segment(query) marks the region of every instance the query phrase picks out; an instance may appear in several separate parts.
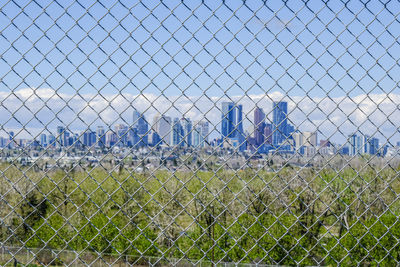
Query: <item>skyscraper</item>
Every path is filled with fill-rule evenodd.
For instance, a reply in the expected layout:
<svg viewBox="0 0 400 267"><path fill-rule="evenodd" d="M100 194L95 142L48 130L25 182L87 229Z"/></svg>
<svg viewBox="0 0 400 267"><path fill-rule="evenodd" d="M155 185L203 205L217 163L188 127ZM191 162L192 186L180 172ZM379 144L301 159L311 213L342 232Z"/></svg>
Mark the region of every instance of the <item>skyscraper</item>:
<svg viewBox="0 0 400 267"><path fill-rule="evenodd" d="M196 125L194 128L193 135L193 145L196 149L197 148L201 147L201 134L201 130L200 126Z"/></svg>
<svg viewBox="0 0 400 267"><path fill-rule="evenodd" d="M106 134L106 145L107 147L111 147L115 145L117 142L117 137L116 133L110 130Z"/></svg>
<svg viewBox="0 0 400 267"><path fill-rule="evenodd" d="M235 104L232 102L223 102L222 104L221 129L222 137L225 138L231 138L235 137L235 135L234 130L235 132L236 119Z"/></svg>
<svg viewBox="0 0 400 267"><path fill-rule="evenodd" d="M46 134L42 133L40 136L40 145L43 147L47 147L47 138Z"/></svg>
<svg viewBox="0 0 400 267"><path fill-rule="evenodd" d="M265 144L270 145L272 145L272 124L268 123L266 123L264 129L264 140Z"/></svg>
<svg viewBox="0 0 400 267"><path fill-rule="evenodd" d="M304 132L303 133L303 142L305 142L301 145L315 147L317 146L317 132L313 132L308 131Z"/></svg>
<svg viewBox="0 0 400 267"><path fill-rule="evenodd" d="M89 147L95 144L96 140L96 133L92 131L89 129L87 129L82 135L82 144L87 147Z"/></svg>
<svg viewBox="0 0 400 267"><path fill-rule="evenodd" d="M62 126L57 126L57 145L58 147L62 147L66 145L65 142L66 144L65 135L65 128Z"/></svg>
<svg viewBox="0 0 400 267"><path fill-rule="evenodd" d="M172 125L172 133L171 131L172 138L171 136L172 141L172 145L175 146L177 145L182 146L184 145L184 141L183 139L184 135L184 131L179 119L177 118L175 118Z"/></svg>
<svg viewBox="0 0 400 267"><path fill-rule="evenodd" d="M357 154L357 136L354 132L353 134L349 135L348 139L349 147L349 155L352 156L358 155Z"/></svg>
<svg viewBox="0 0 400 267"><path fill-rule="evenodd" d="M300 132L296 132L294 133L293 134L294 146L296 150L300 150L301 148L304 144L304 135Z"/></svg>
<svg viewBox="0 0 400 267"><path fill-rule="evenodd" d="M238 136L243 135L243 139L244 138L243 121L243 106L241 105L237 105L236 108L237 115L236 116L237 119L236 124L236 136Z"/></svg>
<svg viewBox="0 0 400 267"><path fill-rule="evenodd" d="M71 133L70 135L70 132L66 131L63 134L64 146L68 147L69 146L72 144L70 137Z"/></svg>
<svg viewBox="0 0 400 267"><path fill-rule="evenodd" d="M151 145L154 146L159 146L161 142L162 141L160 137L156 131L153 131L151 137Z"/></svg>
<svg viewBox="0 0 400 267"><path fill-rule="evenodd" d="M116 124L114 128L114 131L117 137L117 145L121 147L128 146L129 134L129 129L127 125L123 124Z"/></svg>
<svg viewBox="0 0 400 267"><path fill-rule="evenodd" d="M79 134L75 133L70 137L71 141L71 146L72 144L76 147L78 147L82 144L79 141Z"/></svg>
<svg viewBox="0 0 400 267"><path fill-rule="evenodd" d="M203 121L199 122L199 123L201 131L202 141L202 146L203 148L206 144L207 146L208 141L209 129L209 123L206 121Z"/></svg>
<svg viewBox="0 0 400 267"><path fill-rule="evenodd" d="M365 136L361 135L362 136L357 136L356 143L356 154L362 154L367 153L367 148L368 142L367 144L366 139L369 137Z"/></svg>
<svg viewBox="0 0 400 267"><path fill-rule="evenodd" d="M294 148L298 153L310 156L315 154L317 145L317 132L313 132L307 131L303 132L298 131L291 133L291 139L293 142L293 146Z"/></svg>
<svg viewBox="0 0 400 267"><path fill-rule="evenodd" d="M48 135L48 142L47 142L49 147L50 147L54 148L56 145L56 139L54 135L53 134L49 134L51 135Z"/></svg>
<svg viewBox="0 0 400 267"><path fill-rule="evenodd" d="M369 154L373 155L377 153L378 153L379 147L379 140L376 138L371 137L367 135L362 135L362 134L358 136L356 133L352 133L354 134L349 135L349 141L348 139L349 147L349 155L352 156L363 154Z"/></svg>
<svg viewBox="0 0 400 267"><path fill-rule="evenodd" d="M257 107L256 108L254 111L254 137L256 142L256 146L261 146L264 142L264 138L265 118L265 114L261 108Z"/></svg>
<svg viewBox="0 0 400 267"><path fill-rule="evenodd" d="M140 139L139 142L139 146L144 146L148 145L148 130L149 128L148 123L143 114L142 114L136 110L134 110L133 115L133 123L132 128L135 129L137 134Z"/></svg>
<svg viewBox="0 0 400 267"><path fill-rule="evenodd" d="M222 102L221 131L223 139L227 138L234 142L238 147L240 151L244 151L246 148L244 131L243 130L243 113L242 109L243 109L242 105L237 105L232 102Z"/></svg>
<svg viewBox="0 0 400 267"><path fill-rule="evenodd" d="M129 129L128 140L128 146L131 146L136 148L141 147L145 146L144 145L143 141L141 137L138 133L138 128L134 127L134 128ZM148 143L148 137L146 142Z"/></svg>
<svg viewBox="0 0 400 267"><path fill-rule="evenodd" d="M209 126L208 122L200 121L196 123L195 122L195 126L193 130L193 146L197 148L201 147L205 147L208 139Z"/></svg>
<svg viewBox="0 0 400 267"><path fill-rule="evenodd" d="M163 115L157 114L159 115L155 116L153 125L153 129L159 136L164 143L164 144L171 145L171 128L172 124L171 117Z"/></svg>
<svg viewBox="0 0 400 267"><path fill-rule="evenodd" d="M190 147L192 146L192 123L190 119L188 118L183 117L181 120L181 125L183 130L183 134L184 140L183 146Z"/></svg>
<svg viewBox="0 0 400 267"><path fill-rule="evenodd" d="M272 127L273 127L272 143L275 147L276 146L283 143L288 137L287 130L287 102L286 102L280 101L282 102L273 102L273 123Z"/></svg>
<svg viewBox="0 0 400 267"><path fill-rule="evenodd" d="M361 148L361 152L362 154L366 154L370 153L370 143L371 137L368 135L363 135L365 136L360 136Z"/></svg>
<svg viewBox="0 0 400 267"><path fill-rule="evenodd" d="M106 141L105 131L103 126L99 126L97 127L96 136L96 140L97 144L95 144L99 147L105 147Z"/></svg>
<svg viewBox="0 0 400 267"><path fill-rule="evenodd" d="M371 138L369 141L369 154L374 155L376 155L379 151L379 139L377 138Z"/></svg>

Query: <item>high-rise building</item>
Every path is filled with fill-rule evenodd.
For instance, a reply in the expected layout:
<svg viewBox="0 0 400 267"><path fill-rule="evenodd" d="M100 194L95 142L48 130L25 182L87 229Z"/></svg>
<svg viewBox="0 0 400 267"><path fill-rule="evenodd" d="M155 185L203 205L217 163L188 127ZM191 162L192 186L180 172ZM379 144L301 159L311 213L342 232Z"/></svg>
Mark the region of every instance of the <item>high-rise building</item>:
<svg viewBox="0 0 400 267"><path fill-rule="evenodd" d="M172 141L172 145L175 146L177 145L182 146L184 145L184 141L183 139L184 135L184 131L179 119L177 118L175 118L172 125L172 133L171 131L172 138L171 136Z"/></svg>
<svg viewBox="0 0 400 267"><path fill-rule="evenodd" d="M254 134L255 142L256 146L260 146L263 145L264 141L264 137L265 121L265 114L261 108L257 107L256 108L254 111Z"/></svg>
<svg viewBox="0 0 400 267"><path fill-rule="evenodd" d="M57 126L56 137L57 141L57 145L58 147L62 147L64 146L63 141L63 134L65 130L66 129L62 126Z"/></svg>
<svg viewBox="0 0 400 267"><path fill-rule="evenodd" d="M295 131L295 127L293 125L289 124L287 124L286 135L286 136L290 138L292 133L296 132Z"/></svg>
<svg viewBox="0 0 400 267"><path fill-rule="evenodd" d="M308 131L304 132L303 133L303 140L304 144L302 145L307 146L316 147L317 145L317 132L313 132Z"/></svg>
<svg viewBox="0 0 400 267"><path fill-rule="evenodd" d="M374 137L369 139L369 154L374 155L376 155L379 151L379 139Z"/></svg>
<svg viewBox="0 0 400 267"><path fill-rule="evenodd" d="M330 141L328 140L320 140L320 147L331 147L332 145Z"/></svg>
<svg viewBox="0 0 400 267"><path fill-rule="evenodd" d="M70 140L71 145L75 145L73 146L77 147L81 146L81 143L79 141L79 135L78 133L74 133L70 138L71 142Z"/></svg>
<svg viewBox="0 0 400 267"><path fill-rule="evenodd" d="M296 132L292 134L292 135L294 142L295 148L296 150L300 150L304 144L304 135L300 132Z"/></svg>
<svg viewBox="0 0 400 267"><path fill-rule="evenodd" d="M151 137L151 145L154 146L158 146L160 145L162 141L160 137L157 132L153 131Z"/></svg>
<svg viewBox="0 0 400 267"><path fill-rule="evenodd" d="M266 123L264 129L264 141L266 145L272 145L272 135L273 137L272 128L272 124Z"/></svg>
<svg viewBox="0 0 400 267"><path fill-rule="evenodd" d="M340 148L339 153L345 155L350 155L350 147L348 146L344 146Z"/></svg>
<svg viewBox="0 0 400 267"><path fill-rule="evenodd" d="M84 146L89 147L95 144L96 142L96 133L89 129L84 132L83 131L81 142Z"/></svg>
<svg viewBox="0 0 400 267"><path fill-rule="evenodd" d="M106 141L105 130L103 126L99 126L97 127L96 136L96 146L101 148L105 147L106 143Z"/></svg>
<svg viewBox="0 0 400 267"><path fill-rule="evenodd" d="M369 154L374 155L379 153L379 139L366 135L362 135L358 136L356 135L358 134L354 133L350 135L349 136L349 141L348 139L349 147L349 155L352 156L363 154Z"/></svg>
<svg viewBox="0 0 400 267"><path fill-rule="evenodd" d="M236 117L236 111L235 104L232 102L223 102L222 105L221 127L222 138L231 138L235 137L235 129L237 120Z"/></svg>
<svg viewBox="0 0 400 267"><path fill-rule="evenodd" d="M153 125L153 129L159 136L163 142L163 143L167 145L171 145L171 132L172 122L170 117L168 116L158 114L158 115L155 116Z"/></svg>
<svg viewBox="0 0 400 267"><path fill-rule="evenodd" d="M203 147L207 145L208 143L209 127L209 123L206 121L202 121L200 122L199 123L200 127L201 131L200 131L202 138L202 143L199 144Z"/></svg>
<svg viewBox="0 0 400 267"><path fill-rule="evenodd" d="M205 147L207 145L209 129L209 125L208 122L202 121L200 121L195 123L195 126L193 130L193 146L197 148L201 147Z"/></svg>
<svg viewBox="0 0 400 267"><path fill-rule="evenodd" d="M57 126L57 146L60 147L64 147L68 145L67 136L67 132L65 128L66 127L61 126Z"/></svg>
<svg viewBox="0 0 400 267"><path fill-rule="evenodd" d="M128 140L129 146L132 146L136 148L145 146L145 145L142 138L144 137L138 134L138 130L137 128L133 128L129 130L129 142ZM146 147L148 144L148 138L146 135Z"/></svg>
<svg viewBox="0 0 400 267"><path fill-rule="evenodd" d="M129 138L130 138L129 133L129 129L127 125L123 124L116 124L114 128L114 131L116 135L117 139L117 146L122 147L124 147L128 146Z"/></svg>
<svg viewBox="0 0 400 267"><path fill-rule="evenodd" d="M196 125L194 128L193 133L193 146L196 148L198 148L202 146L200 145L202 140L201 139L201 130L200 126Z"/></svg>
<svg viewBox="0 0 400 267"><path fill-rule="evenodd" d="M221 131L223 139L232 139L228 143L234 144L238 147L240 151L244 151L246 148L246 140L243 129L243 113L242 109L243 109L242 105L237 105L232 102L223 102L222 105L221 128Z"/></svg>
<svg viewBox="0 0 400 267"><path fill-rule="evenodd" d="M279 145L285 142L288 137L287 128L288 123L287 122L287 102L279 101L281 102L273 102L273 121L272 128L273 126L272 144L275 146Z"/></svg>
<svg viewBox="0 0 400 267"><path fill-rule="evenodd" d="M14 140L15 135L14 137L14 133L15 132L11 131L9 133L8 143L7 145L9 149L11 149L15 148L15 147L17 143L15 139Z"/></svg>
<svg viewBox="0 0 400 267"><path fill-rule="evenodd" d="M81 136L81 141L82 145L86 147L91 145L88 143L90 142L89 139L90 141L89 134L89 130L87 130L83 132Z"/></svg>
<svg viewBox="0 0 400 267"><path fill-rule="evenodd" d="M133 115L133 122L132 129L136 129L136 131L134 130L139 138L139 142L133 142L136 143L140 146L144 146L148 145L148 133L149 127L148 123L143 114L142 114L136 110L134 110Z"/></svg>
<svg viewBox="0 0 400 267"><path fill-rule="evenodd" d="M316 151L317 143L317 132L312 132L308 131L302 132L297 131L293 133L291 133L291 137L294 143L294 147L297 152L304 155L311 156L315 154L317 150Z"/></svg>
<svg viewBox="0 0 400 267"><path fill-rule="evenodd" d="M42 133L40 136L40 146L45 147L47 147L47 138L46 134Z"/></svg>
<svg viewBox="0 0 400 267"><path fill-rule="evenodd" d="M0 136L0 147L5 147L7 142L6 139L6 138Z"/></svg>
<svg viewBox="0 0 400 267"><path fill-rule="evenodd" d="M379 149L379 153L381 157L385 157L387 154L389 149L389 145L388 144L381 146Z"/></svg>
<svg viewBox="0 0 400 267"><path fill-rule="evenodd" d="M368 145L369 136L365 135L360 135L362 136L357 136L356 143L356 154L364 154L369 153L369 143Z"/></svg>
<svg viewBox="0 0 400 267"><path fill-rule="evenodd" d="M106 145L107 147L111 147L115 145L117 142L117 136L115 132L110 130L106 133Z"/></svg>
<svg viewBox="0 0 400 267"><path fill-rule="evenodd" d="M95 131L90 131L89 137L90 143L91 146L96 144L96 142L97 136ZM73 138L72 139L73 141Z"/></svg>
<svg viewBox="0 0 400 267"><path fill-rule="evenodd" d="M64 132L64 138L63 136L64 142L64 146L68 146L72 145L72 142L71 133L67 131Z"/></svg>
<svg viewBox="0 0 400 267"><path fill-rule="evenodd" d="M246 150L247 145L246 144L246 139L243 128L243 106L241 105L237 105L237 113L236 132L236 139L238 140L239 146L239 150L242 151Z"/></svg>
<svg viewBox="0 0 400 267"><path fill-rule="evenodd" d="M354 132L353 134L349 135L348 139L349 147L349 153L347 153L351 156L354 156L358 154L357 151L357 136Z"/></svg>
<svg viewBox="0 0 400 267"><path fill-rule="evenodd" d="M48 135L48 146L53 148L56 147L56 139L54 135L53 134L49 134L51 135Z"/></svg>
<svg viewBox="0 0 400 267"><path fill-rule="evenodd" d="M188 118L182 118L180 122L183 130L183 135L184 141L183 146L190 147L192 146L192 123L190 119Z"/></svg>

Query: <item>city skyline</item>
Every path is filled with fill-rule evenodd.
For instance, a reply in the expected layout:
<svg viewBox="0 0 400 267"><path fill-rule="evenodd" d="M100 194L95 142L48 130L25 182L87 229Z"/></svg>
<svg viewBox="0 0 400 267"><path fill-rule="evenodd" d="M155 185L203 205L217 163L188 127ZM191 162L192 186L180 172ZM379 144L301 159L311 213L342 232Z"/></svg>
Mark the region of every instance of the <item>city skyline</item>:
<svg viewBox="0 0 400 267"><path fill-rule="evenodd" d="M252 130L243 132L243 105L233 102L221 102L221 128L219 137L209 141L209 121L192 121L189 117L173 118L160 113L153 117L153 124L149 123L144 114L134 108L131 124L120 123L106 129L103 125L98 125L95 131L89 128L79 134L69 130L63 126L57 126L56 133L47 135L42 133L39 137L29 140L16 138L14 132L10 131L8 137L0 137L0 147L14 148L18 146L49 147L55 148L72 147L82 148L95 146L100 148L125 147L137 148L151 146L181 147L192 148L212 147L231 148L241 152L248 150L257 153L279 152L290 153L299 153L305 155L314 155L318 147L322 149L323 153L332 154L339 153L354 156L362 154L386 154L387 144L380 144L378 138L359 132L352 133L344 143L336 144L330 140L318 139L318 131L299 131L295 125L291 125L289 116L288 103L284 101L272 102L272 120L268 119L263 109L257 106L254 110Z"/></svg>
<svg viewBox="0 0 400 267"><path fill-rule="evenodd" d="M215 130L220 128L220 103L227 99L182 99L182 98L166 100L161 96L159 98L147 96L148 100L143 96L135 96L131 95L119 96L114 100L111 96L109 104L102 99L94 98L89 102L82 99L69 100L66 96L53 96L48 89L38 89L34 91L28 90L23 93L15 92L19 99L16 103L16 96L10 96L6 105L0 112L1 130L3 137L8 134L3 130L12 130L21 138L30 138L48 130L54 132L57 126L62 124L74 131L83 131L89 126L101 125L108 127L118 123L131 123L132 118L133 106L145 114L146 118L152 118L156 113L167 114L172 117L179 117L183 115L194 120L206 120L210 122L210 136L213 138L217 136ZM329 139L337 143L343 142L350 133L357 131L376 136L382 140L387 139L394 144L400 139L399 128L394 125L400 125L400 112L397 108L396 101L400 102L400 95L393 94L389 95L384 94L367 96L361 95L355 98L321 98L311 99L307 97L290 97L280 93L267 95L257 95L249 97L237 96L228 98L243 105L243 127L246 132L252 122L255 105L263 108L267 116L272 120L272 101L277 100L284 100L288 102L290 120L297 125L299 130L318 129L322 139ZM20 100L24 100L25 106L31 110L36 110L44 100L56 107L62 107L63 101L70 101L72 109L59 109L55 108L54 112L45 112L41 109L36 116L25 116L24 109L16 109ZM162 104L163 101L176 101L174 108ZM187 105L193 102L197 102L195 106ZM79 112L79 120L74 114ZM9 117L12 111L14 116Z"/></svg>

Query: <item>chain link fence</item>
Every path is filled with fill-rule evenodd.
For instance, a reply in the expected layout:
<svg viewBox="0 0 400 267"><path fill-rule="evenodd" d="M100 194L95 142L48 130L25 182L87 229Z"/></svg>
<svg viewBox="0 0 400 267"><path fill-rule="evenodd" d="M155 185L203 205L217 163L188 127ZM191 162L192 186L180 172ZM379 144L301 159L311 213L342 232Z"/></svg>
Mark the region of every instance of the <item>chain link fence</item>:
<svg viewBox="0 0 400 267"><path fill-rule="evenodd" d="M155 1L7 0L0 4L0 266L140 266L145 265L178 266L363 265L400 265L399 178L400 163L399 18L400 4L396 1Z"/></svg>

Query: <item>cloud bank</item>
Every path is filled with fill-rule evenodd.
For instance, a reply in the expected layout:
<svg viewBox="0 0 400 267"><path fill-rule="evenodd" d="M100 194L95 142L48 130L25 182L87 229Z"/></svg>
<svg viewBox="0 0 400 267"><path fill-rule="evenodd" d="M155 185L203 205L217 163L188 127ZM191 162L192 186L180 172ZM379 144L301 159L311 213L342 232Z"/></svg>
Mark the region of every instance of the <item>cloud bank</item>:
<svg viewBox="0 0 400 267"><path fill-rule="evenodd" d="M348 134L356 131L380 138L382 143L389 140L393 143L400 140L399 130L400 124L400 94L362 94L352 98L348 96L334 98L328 97L290 96L277 92L266 94L225 97L210 97L204 94L197 97L183 96L167 97L162 95L148 94L137 95L127 94L102 95L98 94L65 94L49 88L32 89L28 88L9 92L0 92L0 120L2 135L13 129L22 138L32 138L43 132L55 132L55 128L59 125L67 126L71 131L79 132L90 126L93 130L98 125L112 126L118 123L132 124L133 109L144 113L147 120L152 124L153 118L158 112L173 117L188 117L194 120L208 120L213 130L212 137L217 137L220 130L221 111L220 113L221 102L232 101L242 104L245 117L243 128L251 133L253 116L255 106L263 108L268 118L272 120L272 101L288 101L289 122L301 131L319 131L319 139L330 139L339 143L344 142Z"/></svg>

